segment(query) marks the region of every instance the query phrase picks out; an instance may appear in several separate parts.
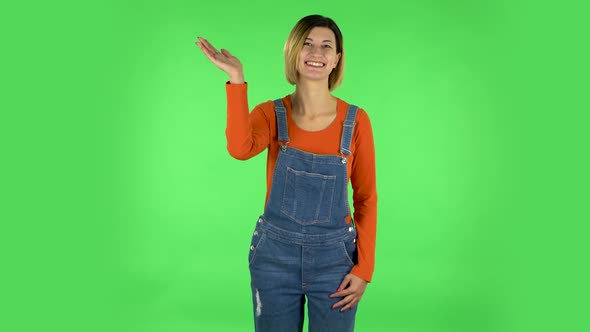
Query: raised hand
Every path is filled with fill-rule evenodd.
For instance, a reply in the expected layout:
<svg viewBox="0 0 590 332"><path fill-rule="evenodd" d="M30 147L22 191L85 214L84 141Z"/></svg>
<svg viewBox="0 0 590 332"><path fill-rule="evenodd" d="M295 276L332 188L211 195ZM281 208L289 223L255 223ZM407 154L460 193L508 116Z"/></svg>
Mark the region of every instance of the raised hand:
<svg viewBox="0 0 590 332"><path fill-rule="evenodd" d="M208 41L202 37L198 37L199 41L195 42L195 43L202 51L209 60L215 65L227 74L228 74L230 83L235 84L244 83L244 77L242 65L240 61L228 51L222 48L220 52Z"/></svg>

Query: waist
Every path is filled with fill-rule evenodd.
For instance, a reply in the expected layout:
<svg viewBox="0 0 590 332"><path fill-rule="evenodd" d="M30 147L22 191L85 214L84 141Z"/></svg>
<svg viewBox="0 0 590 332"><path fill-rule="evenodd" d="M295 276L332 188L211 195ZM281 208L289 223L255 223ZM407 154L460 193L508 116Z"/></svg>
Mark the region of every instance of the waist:
<svg viewBox="0 0 590 332"><path fill-rule="evenodd" d="M261 216L258 221L258 227L266 232L267 236L284 242L288 242L300 245L317 246L321 246L328 245L356 238L357 233L353 223L332 228L325 229L320 232L313 233L299 232L282 228L274 224L263 216Z"/></svg>

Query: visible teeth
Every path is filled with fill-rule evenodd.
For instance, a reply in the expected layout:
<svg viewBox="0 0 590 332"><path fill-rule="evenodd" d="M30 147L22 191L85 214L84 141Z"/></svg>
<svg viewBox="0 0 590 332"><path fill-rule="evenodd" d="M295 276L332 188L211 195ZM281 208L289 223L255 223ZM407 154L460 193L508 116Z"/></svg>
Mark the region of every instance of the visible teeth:
<svg viewBox="0 0 590 332"><path fill-rule="evenodd" d="M309 62L305 62L309 65L318 67L322 67L325 65L322 63L317 62L313 62L307 61Z"/></svg>

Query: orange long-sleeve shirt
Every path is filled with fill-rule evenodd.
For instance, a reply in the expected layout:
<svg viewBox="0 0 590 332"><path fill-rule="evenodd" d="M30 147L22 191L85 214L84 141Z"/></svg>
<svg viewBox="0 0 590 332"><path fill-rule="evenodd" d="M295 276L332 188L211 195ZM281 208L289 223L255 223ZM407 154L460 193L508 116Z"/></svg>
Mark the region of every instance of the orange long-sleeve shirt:
<svg viewBox="0 0 590 332"><path fill-rule="evenodd" d="M377 202L374 147L372 129L368 115L363 109L359 109L357 115L350 149L352 153L348 163L348 174L353 190L354 218L358 236L357 242L358 262L352 269L353 274L370 282L374 271L377 209ZM227 102L227 126L226 130L227 148L231 156L237 159L246 160L268 148L267 163L267 190L265 203L268 199L279 148L274 103L270 101L257 105L250 114L247 95L247 84L226 84ZM323 154L340 155L340 142L342 127L349 104L338 98L337 115L333 123L323 130L311 132L301 129L291 118L291 97L287 96L282 99L287 111L287 124L290 141L289 146L314 154ZM346 222L350 222L349 215Z"/></svg>

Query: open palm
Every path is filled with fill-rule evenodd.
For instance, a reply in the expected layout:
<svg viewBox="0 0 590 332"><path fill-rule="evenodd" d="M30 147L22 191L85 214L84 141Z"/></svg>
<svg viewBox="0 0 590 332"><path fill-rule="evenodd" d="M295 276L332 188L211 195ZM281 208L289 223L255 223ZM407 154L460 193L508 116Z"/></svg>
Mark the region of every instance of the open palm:
<svg viewBox="0 0 590 332"><path fill-rule="evenodd" d="M202 37L198 37L199 41L196 43L208 59L215 65L230 76L230 81L237 81L231 83L239 83L243 82L243 69L240 60L225 49L221 49L221 51L219 51L208 41Z"/></svg>

